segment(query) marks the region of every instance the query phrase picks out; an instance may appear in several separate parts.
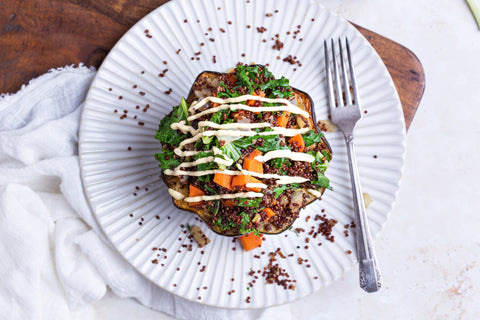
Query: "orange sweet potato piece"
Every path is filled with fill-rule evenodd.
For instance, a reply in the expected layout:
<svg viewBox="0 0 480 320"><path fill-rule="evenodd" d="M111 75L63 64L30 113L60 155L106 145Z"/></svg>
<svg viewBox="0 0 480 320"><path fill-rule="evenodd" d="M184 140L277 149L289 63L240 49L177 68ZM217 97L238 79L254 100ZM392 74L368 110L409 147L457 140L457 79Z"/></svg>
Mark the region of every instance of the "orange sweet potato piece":
<svg viewBox="0 0 480 320"><path fill-rule="evenodd" d="M253 92L252 95L257 96L264 97L266 96L264 92L260 90L257 90ZM245 105L252 106L255 104L256 100L247 100Z"/></svg>
<svg viewBox="0 0 480 320"><path fill-rule="evenodd" d="M299 152L303 152L305 148L305 143L303 138L301 134L298 134L289 139L289 142L291 146L292 146L294 151Z"/></svg>
<svg viewBox="0 0 480 320"><path fill-rule="evenodd" d="M248 233L243 235L239 237L238 238L242 245L245 251L249 251L255 248L260 247L262 243L262 239L261 235L257 236L252 233Z"/></svg>
<svg viewBox="0 0 480 320"><path fill-rule="evenodd" d="M223 187L229 190L232 190L231 184L233 176L231 175L220 173L215 173L213 181L214 182Z"/></svg>
<svg viewBox="0 0 480 320"><path fill-rule="evenodd" d="M290 112L286 111L284 111L282 115L277 118L277 123L279 127L286 127L288 122L290 118Z"/></svg>
<svg viewBox="0 0 480 320"><path fill-rule="evenodd" d="M264 208L266 209L262 210L266 213L267 217L268 218L264 221L268 221L271 217L275 215L275 213L272 209L268 208Z"/></svg>
<svg viewBox="0 0 480 320"><path fill-rule="evenodd" d="M233 207L237 205L237 201L233 199L227 199L223 200L223 205L229 207Z"/></svg>
<svg viewBox="0 0 480 320"><path fill-rule="evenodd" d="M192 197L201 196L205 194L201 189L192 185L190 185L189 188L189 197ZM192 206L196 206L201 204L203 202L201 201L199 202L190 202L189 205Z"/></svg>
<svg viewBox="0 0 480 320"><path fill-rule="evenodd" d="M232 117L234 118L235 122L239 122L239 120L240 120L247 117L247 114L245 110L239 110L239 111L232 113Z"/></svg>
<svg viewBox="0 0 480 320"><path fill-rule="evenodd" d="M249 175L238 175L234 177L233 177L231 186L240 188L255 192L260 192L262 188L248 188L245 186L249 183L262 183L261 181Z"/></svg>
<svg viewBox="0 0 480 320"><path fill-rule="evenodd" d="M250 154L245 157L243 164L243 169L254 172L261 173L263 174L263 163L255 159L256 156L262 155L262 152L256 149L250 153Z"/></svg>

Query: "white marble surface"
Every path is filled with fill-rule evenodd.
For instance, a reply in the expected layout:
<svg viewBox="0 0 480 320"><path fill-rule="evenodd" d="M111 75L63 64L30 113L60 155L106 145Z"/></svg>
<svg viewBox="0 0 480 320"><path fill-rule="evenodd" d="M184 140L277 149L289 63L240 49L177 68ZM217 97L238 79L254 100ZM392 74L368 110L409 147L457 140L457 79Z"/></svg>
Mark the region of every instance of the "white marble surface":
<svg viewBox="0 0 480 320"><path fill-rule="evenodd" d="M324 5L345 18L399 42L414 51L422 62L426 73L426 90L422 101L408 133L406 166L398 200L385 227L376 240L377 252L384 274L384 288L377 294L366 294L359 289L356 269L346 274L344 278L315 294L292 304L291 309L297 319L477 319L480 312L480 220L479 204L480 152L477 146L480 139L480 32L464 0L400 0L394 1L372 0L324 0ZM121 299L110 294L94 305L74 312L79 319L174 319L166 315L146 308L132 300Z"/></svg>

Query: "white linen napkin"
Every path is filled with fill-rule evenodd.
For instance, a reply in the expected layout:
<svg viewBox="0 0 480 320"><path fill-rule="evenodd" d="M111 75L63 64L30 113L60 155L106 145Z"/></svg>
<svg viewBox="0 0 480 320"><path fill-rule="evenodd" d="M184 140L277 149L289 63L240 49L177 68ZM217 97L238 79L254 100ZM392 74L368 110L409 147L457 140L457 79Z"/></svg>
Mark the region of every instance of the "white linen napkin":
<svg viewBox="0 0 480 320"><path fill-rule="evenodd" d="M81 65L77 67L70 66L53 70L32 81L17 93L0 97L0 306L0 319L71 319L71 311L99 300L106 294L108 286L119 297L133 297L143 304L156 310L162 311L181 319L291 319L290 307L286 305L262 310L232 310L208 307L179 298L156 286L133 269L109 244L101 232L86 201L82 188L77 154L78 130L84 100L96 70Z"/></svg>

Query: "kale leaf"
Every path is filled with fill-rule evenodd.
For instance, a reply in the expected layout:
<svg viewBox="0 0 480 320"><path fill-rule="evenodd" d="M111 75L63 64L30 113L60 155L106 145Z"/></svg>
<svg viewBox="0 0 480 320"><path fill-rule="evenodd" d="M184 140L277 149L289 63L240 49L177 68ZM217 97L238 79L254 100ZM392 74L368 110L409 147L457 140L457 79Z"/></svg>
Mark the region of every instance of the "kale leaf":
<svg viewBox="0 0 480 320"><path fill-rule="evenodd" d="M291 165L290 160L287 158L275 158L271 160L271 165L275 168L282 168L284 164L285 164L287 167Z"/></svg>
<svg viewBox="0 0 480 320"><path fill-rule="evenodd" d="M224 81L221 81L220 86L220 87L224 88L223 92L221 91L217 92L217 97L222 98L229 98L241 96L243 94L236 92L238 91L232 91L225 85Z"/></svg>
<svg viewBox="0 0 480 320"><path fill-rule="evenodd" d="M202 163L197 165L197 169L198 171L202 171L214 169L218 168L216 163L212 161L213 162ZM213 153L211 152L201 152L199 153L193 157L196 160L207 157L212 156L213 156Z"/></svg>
<svg viewBox="0 0 480 320"><path fill-rule="evenodd" d="M236 69L236 77L242 86L246 86L251 94L257 88L265 92L268 91L271 98L278 96L280 98L284 98L291 97L293 94L289 85L289 80L282 76L280 79L267 80L267 81L263 83L257 84L254 81L255 78L261 78L262 74L267 78L274 78L274 76L269 70L265 68L261 68L257 65L245 66L247 65L238 65Z"/></svg>
<svg viewBox="0 0 480 320"><path fill-rule="evenodd" d="M311 181L312 184L329 189L329 190L333 190L331 186L330 185L330 181L324 174L329 165L329 160L326 159L322 153L317 151L316 153L312 151L311 151L307 153L315 157L315 161L311 163L312 168L316 171L317 175L317 177L315 180Z"/></svg>
<svg viewBox="0 0 480 320"><path fill-rule="evenodd" d="M238 198L237 206L246 207L258 207L262 201L262 198L258 197L259 198L251 198L253 199L247 198Z"/></svg>
<svg viewBox="0 0 480 320"><path fill-rule="evenodd" d="M265 92L265 91L270 90L271 90L271 92L270 97L274 97L277 96L280 98L284 98L291 97L293 94L290 88L289 84L289 80L282 76L280 79L270 80L258 86L258 88ZM282 93L282 89L284 89L283 91Z"/></svg>
<svg viewBox="0 0 480 320"><path fill-rule="evenodd" d="M241 156L242 152L242 149L245 149L252 145L252 140L253 142L254 137L245 136L236 140L231 141L231 142L224 145L224 146L220 147L220 149L223 153L225 155L236 162Z"/></svg>
<svg viewBox="0 0 480 320"><path fill-rule="evenodd" d="M198 180L202 182L207 182L211 181L212 177L212 175L202 175L204 176L200 176L199 175Z"/></svg>
<svg viewBox="0 0 480 320"><path fill-rule="evenodd" d="M173 150L163 150L162 153L156 153L154 158L160 162L160 166L163 170L172 169L176 168L179 164L180 166L180 161L177 159L175 159Z"/></svg>
<svg viewBox="0 0 480 320"><path fill-rule="evenodd" d="M253 140L263 138L264 142L262 146L255 146L256 149L265 153L266 152L277 150L282 150L289 149L288 145L281 146L281 141L277 134L271 134L273 135L259 136L261 135L250 136L246 136L233 141L219 148L226 156L236 161L240 158L242 153L242 149L246 149L251 146L253 146Z"/></svg>
<svg viewBox="0 0 480 320"><path fill-rule="evenodd" d="M240 83L248 88L250 93L252 93L254 89L253 85L254 83L254 79L256 74L259 74L259 68L258 66L254 66L238 65L236 69L237 71L236 76Z"/></svg>
<svg viewBox="0 0 480 320"><path fill-rule="evenodd" d="M311 165L314 170L323 174L325 172L329 165L329 161L325 158L323 154L319 152L317 152L311 151L306 154L312 155L315 159L314 162L311 163Z"/></svg>
<svg viewBox="0 0 480 320"><path fill-rule="evenodd" d="M322 150L322 153L324 157L325 157L327 161L331 161L332 157L331 158L331 153L326 150Z"/></svg>
<svg viewBox="0 0 480 320"><path fill-rule="evenodd" d="M284 184L274 188L273 191L275 199L276 199L286 190L291 188L291 189L295 190L299 188L300 186L300 185L296 183L291 183L293 184Z"/></svg>
<svg viewBox="0 0 480 320"><path fill-rule="evenodd" d="M231 109L223 109L225 110L220 110L213 114L210 120L210 121L215 123L220 124L227 122L229 120L230 110ZM224 120L224 118L226 119L228 120Z"/></svg>
<svg viewBox="0 0 480 320"><path fill-rule="evenodd" d="M279 135L268 135L264 136L254 136L254 138L260 138L260 137L264 139L264 143L263 146L258 146L256 147L259 151L266 152L277 150L285 150L290 148L287 145L281 146L281 139L277 136Z"/></svg>
<svg viewBox="0 0 480 320"><path fill-rule="evenodd" d="M236 226L236 224L231 221L230 220L225 223L225 225L223 224L223 220L221 216L219 216L217 220L213 223L214 226L218 226L220 228L224 231L226 230L230 230L231 228Z"/></svg>
<svg viewBox="0 0 480 320"><path fill-rule="evenodd" d="M218 213L220 208L220 200L216 200L213 208L213 215L215 215L215 217Z"/></svg>
<svg viewBox="0 0 480 320"><path fill-rule="evenodd" d="M184 98L182 98L180 105L174 107L171 113L163 118L160 123L157 131L155 135L155 139L159 140L163 144L167 143L172 145L177 146L186 138L186 135L177 131L171 129L171 124L176 123L182 120L187 120L188 114L188 107Z"/></svg>
<svg viewBox="0 0 480 320"><path fill-rule="evenodd" d="M257 236L259 235L259 233L258 229L254 228L247 228L247 226L250 222L250 217L247 213L243 212L240 213L241 219L241 223L239 232L242 234L246 234L252 232Z"/></svg>
<svg viewBox="0 0 480 320"><path fill-rule="evenodd" d="M306 147L308 147L314 144L315 143L322 142L322 137L324 136L322 132L315 133L313 130L311 130L307 132L303 134L302 134L305 144Z"/></svg>
<svg viewBox="0 0 480 320"><path fill-rule="evenodd" d="M329 190L333 190L331 186L330 185L330 181L326 176L321 173L317 172L317 179L311 181L312 184L329 189Z"/></svg>
<svg viewBox="0 0 480 320"><path fill-rule="evenodd" d="M241 153L241 148L235 145L232 140L232 142L228 143L221 147L220 148L220 149L224 155L233 160L236 162L241 156L242 152Z"/></svg>

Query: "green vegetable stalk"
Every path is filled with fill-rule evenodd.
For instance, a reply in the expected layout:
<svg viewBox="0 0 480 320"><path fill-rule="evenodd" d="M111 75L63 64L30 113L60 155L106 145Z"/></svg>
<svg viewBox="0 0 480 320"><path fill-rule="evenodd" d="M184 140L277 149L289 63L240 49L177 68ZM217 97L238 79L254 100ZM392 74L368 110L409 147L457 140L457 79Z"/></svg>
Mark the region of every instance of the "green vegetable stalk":
<svg viewBox="0 0 480 320"><path fill-rule="evenodd" d="M472 13L473 14L479 28L480 30L480 11L478 7L475 2L475 0L466 0L467 3Z"/></svg>

